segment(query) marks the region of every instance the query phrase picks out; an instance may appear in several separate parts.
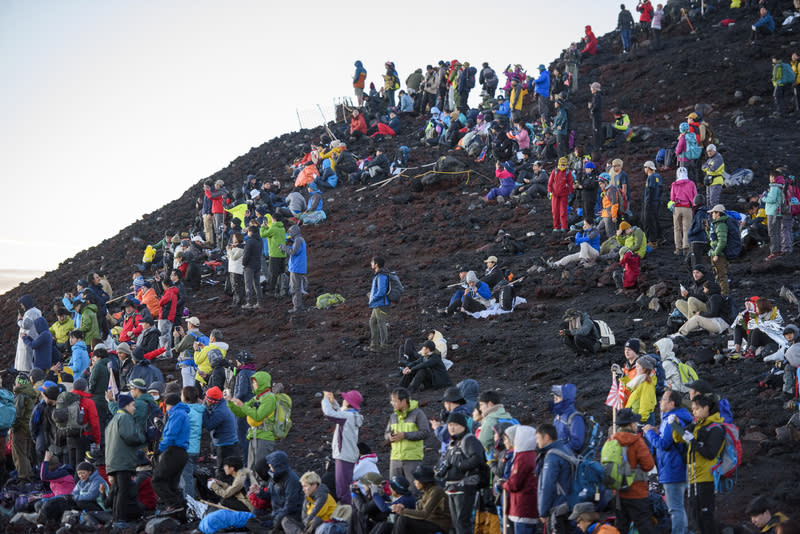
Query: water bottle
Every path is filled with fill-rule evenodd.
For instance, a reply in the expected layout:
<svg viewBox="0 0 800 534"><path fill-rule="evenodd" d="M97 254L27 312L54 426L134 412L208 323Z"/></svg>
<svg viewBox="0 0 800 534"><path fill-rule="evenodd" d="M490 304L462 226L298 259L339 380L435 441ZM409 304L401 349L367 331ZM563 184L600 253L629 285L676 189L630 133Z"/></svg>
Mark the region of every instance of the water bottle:
<svg viewBox="0 0 800 534"><path fill-rule="evenodd" d="M85 419L85 411L83 407L80 407L80 414L79 412L80 418L79 423L82 424L84 423Z"/></svg>

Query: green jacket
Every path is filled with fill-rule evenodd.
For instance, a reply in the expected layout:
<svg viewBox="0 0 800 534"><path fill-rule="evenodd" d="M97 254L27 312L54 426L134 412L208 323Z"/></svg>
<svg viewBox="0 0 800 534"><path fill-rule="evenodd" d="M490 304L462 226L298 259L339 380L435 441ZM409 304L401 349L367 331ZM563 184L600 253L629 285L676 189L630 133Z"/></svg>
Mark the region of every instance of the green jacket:
<svg viewBox="0 0 800 534"><path fill-rule="evenodd" d="M109 362L109 358L103 358L92 366L88 384L88 392L92 395L92 399L96 404L99 414L103 405L107 406L105 395L109 385L110 375L108 367Z"/></svg>
<svg viewBox="0 0 800 534"><path fill-rule="evenodd" d="M619 244L627 248L637 254L642 258L645 256L647 247L647 240L643 230L637 226L632 226L632 233L628 235L624 233L615 237Z"/></svg>
<svg viewBox="0 0 800 534"><path fill-rule="evenodd" d="M285 258L286 254L280 249L280 245L286 244L286 232L283 223L279 221L274 221L267 230L261 232L261 237L266 237L268 241L268 253L269 257L281 258Z"/></svg>
<svg viewBox="0 0 800 534"><path fill-rule="evenodd" d="M247 439L258 439L270 441L275 441L275 437L269 425L263 424L264 420L273 415L276 409L276 402L275 395L270 391L271 385L271 375L263 370L253 374L251 380L256 380L257 386L253 397L240 407L236 406L232 401L228 401L228 406L236 417L246 417L250 428L247 434Z"/></svg>
<svg viewBox="0 0 800 534"><path fill-rule="evenodd" d="M710 247L709 256L718 256L723 257L727 243L728 229L727 222L728 216L724 214L715 220L712 220L709 229L709 235ZM713 232L710 231L713 226Z"/></svg>
<svg viewBox="0 0 800 534"><path fill-rule="evenodd" d="M512 419L512 415L507 412L502 404L493 406L484 416L481 422L481 426L482 430L479 437L479 440L486 451L492 450L494 443L494 433L493 428L500 419Z"/></svg>
<svg viewBox="0 0 800 534"><path fill-rule="evenodd" d="M408 409L404 412L394 410L390 418L385 431L387 441L392 433L405 433L405 439L392 443L390 459L396 461L422 461L424 454L424 440L430 433L430 424L424 413L418 406L418 400L409 400Z"/></svg>
<svg viewBox="0 0 800 534"><path fill-rule="evenodd" d="M30 419L37 399L37 395L32 385L28 380L14 387L16 416L12 428L13 432L18 435L30 438L31 434L30 429Z"/></svg>
<svg viewBox="0 0 800 534"><path fill-rule="evenodd" d="M84 340L87 346L91 346L92 341L95 339L100 339L100 334L97 316L97 306L94 304L89 304L82 307L81 314L80 329L84 334Z"/></svg>
<svg viewBox="0 0 800 534"><path fill-rule="evenodd" d="M145 433L147 428L147 415L148 411L147 402L152 403L154 406L159 407L158 406L153 397L148 393L144 393L134 400L135 406L135 410L133 417L138 427ZM108 409L112 414L118 412L118 405L116 401L108 401Z"/></svg>
<svg viewBox="0 0 800 534"><path fill-rule="evenodd" d="M145 436L132 416L123 410L118 410L108 424L105 433L105 456L106 470L109 474L118 471L135 471L138 463L139 448L145 444Z"/></svg>

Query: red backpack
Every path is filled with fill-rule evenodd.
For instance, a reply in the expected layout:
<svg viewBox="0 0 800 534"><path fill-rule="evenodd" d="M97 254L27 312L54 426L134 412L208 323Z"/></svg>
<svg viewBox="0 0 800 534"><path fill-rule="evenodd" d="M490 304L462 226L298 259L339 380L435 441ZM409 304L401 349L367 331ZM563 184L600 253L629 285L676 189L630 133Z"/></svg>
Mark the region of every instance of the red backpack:
<svg viewBox="0 0 800 534"><path fill-rule="evenodd" d="M792 216L796 216L800 215L800 188L796 185L792 184L786 186L785 193L786 197L785 199L789 212Z"/></svg>

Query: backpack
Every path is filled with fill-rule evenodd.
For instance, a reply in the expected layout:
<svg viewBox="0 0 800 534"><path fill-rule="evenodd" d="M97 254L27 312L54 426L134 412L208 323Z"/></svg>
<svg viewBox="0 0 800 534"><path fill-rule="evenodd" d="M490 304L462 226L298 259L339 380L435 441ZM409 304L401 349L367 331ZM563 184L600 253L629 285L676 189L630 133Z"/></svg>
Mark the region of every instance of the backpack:
<svg viewBox="0 0 800 534"><path fill-rule="evenodd" d="M591 415L577 411L570 414L567 420L567 427L570 428L574 417L579 416L583 418L585 428L584 441L577 454L582 457L587 458L593 458L598 445L602 440L603 432L598 422Z"/></svg>
<svg viewBox="0 0 800 534"><path fill-rule="evenodd" d="M727 219L728 232L726 246L724 252L727 259L733 259L738 257L742 251L742 244L741 233L738 222L729 216Z"/></svg>
<svg viewBox="0 0 800 534"><path fill-rule="evenodd" d="M749 169L744 169L740 168L725 177L724 186L727 187L732 187L742 185L746 185L752 182L754 175L753 171Z"/></svg>
<svg viewBox="0 0 800 534"><path fill-rule="evenodd" d="M710 423L709 428L721 426L725 432L725 439L720 460L710 469L714 477L715 487L715 492L719 492L721 488L721 478L731 479L736 474L737 470L741 463L742 453L742 448L740 437L739 429L735 424L723 422L724 423ZM729 489L736 481L726 482L724 489Z"/></svg>
<svg viewBox="0 0 800 534"><path fill-rule="evenodd" d="M664 166L666 155L667 150L664 148L662 148L658 150L655 160L656 164L662 167Z"/></svg>
<svg viewBox="0 0 800 534"><path fill-rule="evenodd" d="M800 188L793 184L789 184L786 188L786 204L788 209L788 213L793 216L797 216L800 215Z"/></svg>
<svg viewBox="0 0 800 534"><path fill-rule="evenodd" d="M601 462L604 472L603 482L606 488L616 490L628 490L634 482L638 481L647 480L647 476L641 468L632 469L628 460L628 447L622 446L617 439L610 439L603 446L601 452Z"/></svg>
<svg viewBox="0 0 800 534"><path fill-rule="evenodd" d="M697 134L693 134L692 132L685 133L686 147L685 155L688 159L695 160L700 158L702 154L702 146L698 143L697 138Z"/></svg>
<svg viewBox="0 0 800 534"><path fill-rule="evenodd" d="M679 361L677 366L680 378L682 384L687 385L695 381L699 378L694 368L687 364L683 362Z"/></svg>
<svg viewBox="0 0 800 534"><path fill-rule="evenodd" d="M328 309L337 305L341 303L345 302L345 298L339 294L324 293L324 294L318 296L316 300L316 307L319 309Z"/></svg>
<svg viewBox="0 0 800 534"><path fill-rule="evenodd" d="M571 510L577 503L588 502L595 502L597 509L603 509L608 501L603 502L604 486L604 473L603 466L598 462L589 458L577 457L558 449L552 449L547 454L554 454L570 463L570 488L563 488L557 484L556 490L559 495L565 495Z"/></svg>
<svg viewBox="0 0 800 534"><path fill-rule="evenodd" d="M785 85L790 86L794 84L796 79L795 73L789 64L785 63L781 63L781 72L782 74L778 85Z"/></svg>
<svg viewBox="0 0 800 534"><path fill-rule="evenodd" d="M605 321L599 320L593 320L597 329L599 333L599 340L601 344L601 348L606 349L615 346L615 337L613 332Z"/></svg>
<svg viewBox="0 0 800 534"><path fill-rule="evenodd" d="M656 365L654 370L657 379L656 386L656 391L657 399L661 397L666 387L666 375L660 357L656 354L652 353L648 353L647 356L651 357L656 361Z"/></svg>
<svg viewBox="0 0 800 534"><path fill-rule="evenodd" d="M163 419L163 414L159 406L154 403L149 401L145 401L147 406L146 422L145 427L145 436L148 442L155 442L160 439L163 426L160 421Z"/></svg>
<svg viewBox="0 0 800 534"><path fill-rule="evenodd" d="M16 418L16 410L14 402L14 394L10 391L0 387L0 430L7 430L11 428Z"/></svg>
<svg viewBox="0 0 800 534"><path fill-rule="evenodd" d="M499 301L501 309L505 311L510 311L513 309L513 305L515 298L515 290L513 285L507 284L500 289L499 297Z"/></svg>
<svg viewBox="0 0 800 534"><path fill-rule="evenodd" d="M75 438L80 436L86 428L84 421L85 416L81 413L80 402L80 396L76 393L64 391L57 397L55 409L53 413L53 418L56 423L59 435L68 438Z"/></svg>
<svg viewBox="0 0 800 534"><path fill-rule="evenodd" d="M269 416L262 421L262 428L266 431L272 431L276 441L285 438L288 434L292 425L291 415L292 405L292 401L289 395L284 393L274 394L276 401L275 411Z"/></svg>
<svg viewBox="0 0 800 534"><path fill-rule="evenodd" d="M387 285L386 298L392 303L396 303L400 301L404 292L404 288L396 272L390 271L385 271L383 272L387 277Z"/></svg>
<svg viewBox="0 0 800 534"><path fill-rule="evenodd" d="M725 423L733 424L733 417L732 412L729 401L725 398L721 398L718 403L718 408L720 415L723 419Z"/></svg>

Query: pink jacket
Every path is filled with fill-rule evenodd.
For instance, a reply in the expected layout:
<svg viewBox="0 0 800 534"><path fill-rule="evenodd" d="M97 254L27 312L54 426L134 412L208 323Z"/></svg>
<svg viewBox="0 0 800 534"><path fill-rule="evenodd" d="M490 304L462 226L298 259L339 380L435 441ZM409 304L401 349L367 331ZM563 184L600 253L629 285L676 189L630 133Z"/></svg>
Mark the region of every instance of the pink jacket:
<svg viewBox="0 0 800 534"><path fill-rule="evenodd" d="M49 483L51 491L51 495L45 495L45 497L71 494L75 485L73 472L71 466L66 466L62 464L56 469L52 471L49 470L49 462L42 461L40 469L40 479Z"/></svg>
<svg viewBox="0 0 800 534"><path fill-rule="evenodd" d="M693 181L683 178L685 179L678 179L672 184L670 194L670 200L674 202L677 207L692 207L694 199L697 194L696 186Z"/></svg>

